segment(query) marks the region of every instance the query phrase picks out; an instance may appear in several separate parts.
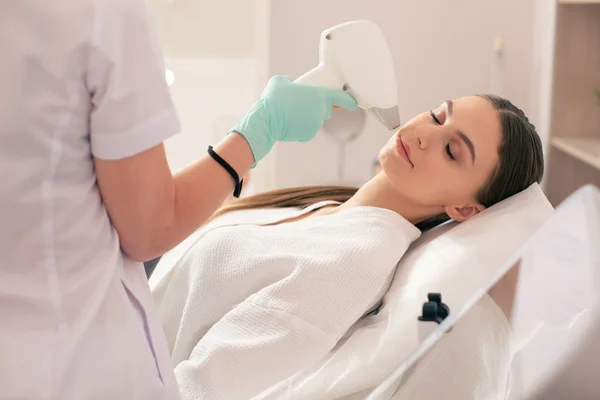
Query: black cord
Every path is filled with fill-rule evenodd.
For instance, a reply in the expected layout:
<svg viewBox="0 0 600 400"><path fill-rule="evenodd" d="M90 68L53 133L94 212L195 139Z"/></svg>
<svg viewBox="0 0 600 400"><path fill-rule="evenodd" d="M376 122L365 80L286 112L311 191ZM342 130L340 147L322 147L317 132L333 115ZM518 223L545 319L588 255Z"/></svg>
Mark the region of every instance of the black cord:
<svg viewBox="0 0 600 400"><path fill-rule="evenodd" d="M209 145L208 148L208 154L224 168L231 175L235 182L235 187L233 195L234 197L239 198L242 189L243 181L239 179L239 176L237 172L223 159L215 152L214 153L213 147Z"/></svg>

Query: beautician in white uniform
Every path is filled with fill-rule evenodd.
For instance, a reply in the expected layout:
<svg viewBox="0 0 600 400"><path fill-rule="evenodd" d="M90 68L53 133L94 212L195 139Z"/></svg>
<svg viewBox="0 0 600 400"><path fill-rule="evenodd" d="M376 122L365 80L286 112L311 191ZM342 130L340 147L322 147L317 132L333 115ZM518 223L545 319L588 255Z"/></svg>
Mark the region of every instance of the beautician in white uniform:
<svg viewBox="0 0 600 400"><path fill-rule="evenodd" d="M142 263L172 248L200 226L238 185L234 175L242 176L268 152L276 141L310 141L336 105L353 110L357 105L350 95L292 83L288 78L273 77L260 100L211 152L198 148L199 161L172 177L162 143L181 129L165 80L164 67L145 0L6 0L0 6L0 399L128 399L175 399L179 396L161 328L156 319Z"/></svg>

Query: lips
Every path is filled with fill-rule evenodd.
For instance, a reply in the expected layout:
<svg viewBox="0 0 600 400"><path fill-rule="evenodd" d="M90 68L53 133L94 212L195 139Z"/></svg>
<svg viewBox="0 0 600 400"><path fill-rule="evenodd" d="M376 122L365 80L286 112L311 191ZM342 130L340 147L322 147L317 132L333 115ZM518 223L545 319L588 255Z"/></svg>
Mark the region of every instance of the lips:
<svg viewBox="0 0 600 400"><path fill-rule="evenodd" d="M409 145L405 142L403 137L400 135L397 140L397 149L400 155L409 163L414 167L414 165L410 157L410 149Z"/></svg>

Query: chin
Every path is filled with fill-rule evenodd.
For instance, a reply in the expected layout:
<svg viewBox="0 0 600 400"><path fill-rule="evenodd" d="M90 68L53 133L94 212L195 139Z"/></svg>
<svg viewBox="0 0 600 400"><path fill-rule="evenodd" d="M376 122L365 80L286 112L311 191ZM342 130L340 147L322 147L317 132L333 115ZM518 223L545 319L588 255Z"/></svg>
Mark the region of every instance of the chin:
<svg viewBox="0 0 600 400"><path fill-rule="evenodd" d="M389 175L391 171L390 167L388 164L388 158L385 156L380 156L379 159L379 169L380 173L383 173L389 177Z"/></svg>
<svg viewBox="0 0 600 400"><path fill-rule="evenodd" d="M389 157L388 151L386 147L384 147L379 151L378 156L378 160L380 165L384 165L382 164L386 161L384 160Z"/></svg>
<svg viewBox="0 0 600 400"><path fill-rule="evenodd" d="M405 160L400 158L399 156L395 154L395 150L389 147L385 147L379 154L379 161L381 168L388 176L394 180L402 179L404 174L408 172L408 165Z"/></svg>
<svg viewBox="0 0 600 400"><path fill-rule="evenodd" d="M402 190L401 182L406 181L403 178L401 171L398 170L398 166L393 164L393 160L385 157L380 158L381 172L385 175L392 186L399 190Z"/></svg>

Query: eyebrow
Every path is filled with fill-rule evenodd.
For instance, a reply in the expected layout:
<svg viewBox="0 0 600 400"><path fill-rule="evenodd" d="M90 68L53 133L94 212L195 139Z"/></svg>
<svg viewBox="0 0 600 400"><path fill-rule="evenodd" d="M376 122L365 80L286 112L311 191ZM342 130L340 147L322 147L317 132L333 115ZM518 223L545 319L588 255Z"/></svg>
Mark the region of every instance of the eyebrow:
<svg viewBox="0 0 600 400"><path fill-rule="evenodd" d="M453 101L451 100L446 100L445 102L448 112L448 116L450 116L450 118L453 114Z"/></svg>
<svg viewBox="0 0 600 400"><path fill-rule="evenodd" d="M462 131L458 131L457 133L458 135L461 139L467 146L468 147L472 157L472 163L476 162L475 161L475 151L474 146L472 142L469 137L465 135ZM445 102L447 109L448 115L450 118L453 114L453 105L454 105L452 100L446 100Z"/></svg>

